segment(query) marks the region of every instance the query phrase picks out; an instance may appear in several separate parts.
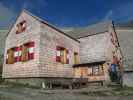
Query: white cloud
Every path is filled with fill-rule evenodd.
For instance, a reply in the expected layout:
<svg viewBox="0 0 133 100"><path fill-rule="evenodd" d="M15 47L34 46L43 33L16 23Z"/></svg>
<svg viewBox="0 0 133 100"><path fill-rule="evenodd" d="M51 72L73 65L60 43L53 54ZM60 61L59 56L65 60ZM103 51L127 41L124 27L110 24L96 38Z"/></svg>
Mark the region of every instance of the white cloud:
<svg viewBox="0 0 133 100"><path fill-rule="evenodd" d="M0 4L0 26L8 26L13 22L13 18L14 19L16 14L8 8L6 7L1 3Z"/></svg>
<svg viewBox="0 0 133 100"><path fill-rule="evenodd" d="M133 7L133 2L129 2L131 3L127 3L119 5L116 7L109 10L105 15L102 20L102 21L105 20L103 21L108 20L114 20L118 22L122 22L126 21L133 20L133 15L132 11Z"/></svg>

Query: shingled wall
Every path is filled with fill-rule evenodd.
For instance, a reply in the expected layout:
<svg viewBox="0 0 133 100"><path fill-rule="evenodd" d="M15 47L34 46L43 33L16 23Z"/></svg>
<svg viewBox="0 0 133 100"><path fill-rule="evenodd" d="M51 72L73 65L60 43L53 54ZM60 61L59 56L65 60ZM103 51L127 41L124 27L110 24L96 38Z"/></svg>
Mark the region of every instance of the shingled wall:
<svg viewBox="0 0 133 100"><path fill-rule="evenodd" d="M72 78L73 76L73 72L72 65L74 64L73 57L74 52L78 52L79 54L79 42L71 38L60 31L58 31L58 29L52 27L47 24L42 22L42 20L24 11L23 11L18 18L15 24L9 33L6 40L6 44L4 58L3 74L3 78L19 78L38 77L55 77ZM7 50L10 48L22 45L25 43L29 42L30 41L34 41L35 43L34 51L35 57L33 60L31 60L24 62L17 62L13 64L6 64L6 58ZM60 46L66 48L69 52L69 64L64 64L57 62L56 61L56 46ZM16 34L16 24L24 20L25 20L26 20L27 26L26 31L22 33L18 34Z"/></svg>

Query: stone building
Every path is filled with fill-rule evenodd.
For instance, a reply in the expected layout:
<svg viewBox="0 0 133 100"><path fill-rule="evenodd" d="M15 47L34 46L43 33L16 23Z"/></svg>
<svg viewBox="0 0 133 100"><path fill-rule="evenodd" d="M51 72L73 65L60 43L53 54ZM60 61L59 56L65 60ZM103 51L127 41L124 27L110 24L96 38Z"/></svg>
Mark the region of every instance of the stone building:
<svg viewBox="0 0 133 100"><path fill-rule="evenodd" d="M109 83L110 81L109 71L111 64L114 64L118 73L121 74L122 72L122 65L121 67L122 59L121 52L119 46L119 44L113 23L111 21L104 23L102 23L85 28L81 29L80 32L76 30L70 31L66 33L45 21L33 15L27 11L23 10L18 17L14 25L9 31L6 41L4 57L3 72L2 77L8 81L17 82L34 85L44 86L52 86L49 83L69 84L70 86L75 80L82 79L87 79L87 82L92 82L101 81Z"/></svg>

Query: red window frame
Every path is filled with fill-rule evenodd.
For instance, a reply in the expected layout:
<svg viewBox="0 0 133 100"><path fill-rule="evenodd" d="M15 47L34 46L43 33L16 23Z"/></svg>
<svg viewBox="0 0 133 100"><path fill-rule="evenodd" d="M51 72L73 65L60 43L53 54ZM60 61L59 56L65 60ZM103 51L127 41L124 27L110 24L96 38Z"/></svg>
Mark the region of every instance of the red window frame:
<svg viewBox="0 0 133 100"><path fill-rule="evenodd" d="M35 42L31 41L33 42L29 42L25 44L24 44L28 49L28 60L30 60L34 59L34 52Z"/></svg>
<svg viewBox="0 0 133 100"><path fill-rule="evenodd" d="M21 61L21 57L22 53L21 51L22 49L20 45L19 47L15 47L14 50L14 56L15 62L20 62ZM16 53L18 54L15 54Z"/></svg>
<svg viewBox="0 0 133 100"><path fill-rule="evenodd" d="M56 48L56 62L61 62L61 50L62 48L58 46Z"/></svg>
<svg viewBox="0 0 133 100"><path fill-rule="evenodd" d="M60 62L65 64L69 64L69 53L68 49L64 48L65 47L56 46L56 62ZM61 52L62 50L66 50L66 59L65 63L61 61Z"/></svg>

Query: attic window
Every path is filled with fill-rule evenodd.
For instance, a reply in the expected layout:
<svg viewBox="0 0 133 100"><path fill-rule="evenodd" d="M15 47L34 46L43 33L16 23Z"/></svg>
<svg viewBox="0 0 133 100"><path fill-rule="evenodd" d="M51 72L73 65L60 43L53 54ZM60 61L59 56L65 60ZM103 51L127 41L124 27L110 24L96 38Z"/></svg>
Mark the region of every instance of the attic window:
<svg viewBox="0 0 133 100"><path fill-rule="evenodd" d="M26 28L26 21L24 20L22 21L16 25L16 34L18 34L24 32Z"/></svg>

